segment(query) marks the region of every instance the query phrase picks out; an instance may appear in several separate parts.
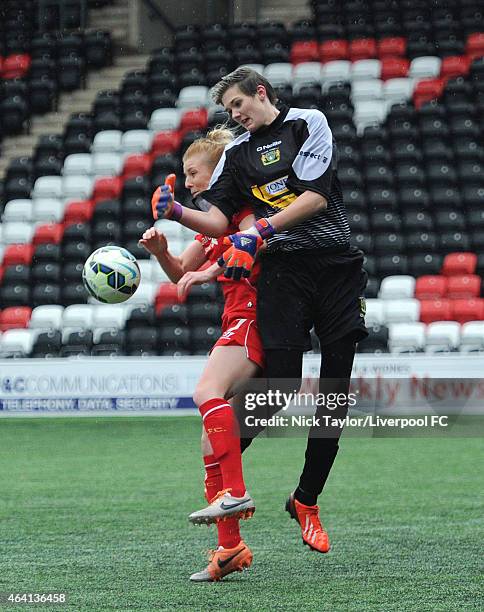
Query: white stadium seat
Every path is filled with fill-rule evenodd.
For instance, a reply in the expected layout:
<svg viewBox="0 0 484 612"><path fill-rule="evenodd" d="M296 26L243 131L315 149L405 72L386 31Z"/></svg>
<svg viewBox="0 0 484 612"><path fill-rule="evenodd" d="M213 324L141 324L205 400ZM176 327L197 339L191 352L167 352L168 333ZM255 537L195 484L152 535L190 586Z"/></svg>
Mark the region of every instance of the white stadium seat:
<svg viewBox="0 0 484 612"><path fill-rule="evenodd" d="M149 130L143 130L129 130L123 134L121 144L121 150L124 155L131 154L142 154L147 152L150 150L153 138L153 133Z"/></svg>
<svg viewBox="0 0 484 612"><path fill-rule="evenodd" d="M33 206L32 221L38 223L55 223L62 220L64 212L64 205L63 200L51 198L39 198L34 201Z"/></svg>
<svg viewBox="0 0 484 612"><path fill-rule="evenodd" d="M110 153L107 152L103 153L94 153L92 156L92 175L96 177L113 177L118 175L122 172L123 162L123 158L121 153Z"/></svg>
<svg viewBox="0 0 484 612"><path fill-rule="evenodd" d="M389 326L389 345L392 352L415 351L423 351L425 344L425 324L418 322L412 323L395 323Z"/></svg>
<svg viewBox="0 0 484 612"><path fill-rule="evenodd" d="M29 223L17 223L3 223L2 225L3 229L1 238L4 245L17 244L23 244L30 243L33 237L35 229L35 226Z"/></svg>
<svg viewBox="0 0 484 612"><path fill-rule="evenodd" d="M182 225L182 234L184 238L184 239L189 238L194 239L194 237L199 233Z"/></svg>
<svg viewBox="0 0 484 612"><path fill-rule="evenodd" d="M138 259L138 265L140 269L140 276L143 281L147 281L152 282L152 263L150 259Z"/></svg>
<svg viewBox="0 0 484 612"><path fill-rule="evenodd" d="M165 235L169 242L169 244L171 240L181 240L183 233L183 229L181 225L177 223L170 221L162 219L163 220L158 220L154 223L154 227L159 231Z"/></svg>
<svg viewBox="0 0 484 612"><path fill-rule="evenodd" d="M176 106L181 109L192 109L210 106L210 101L209 88L205 86L196 85L182 88L178 95Z"/></svg>
<svg viewBox="0 0 484 612"><path fill-rule="evenodd" d="M382 299L390 299L413 298L414 294L416 281L414 277L407 275L396 275L383 278L380 287L378 297Z"/></svg>
<svg viewBox="0 0 484 612"><path fill-rule="evenodd" d="M168 276L159 264L157 260L152 256L151 263L152 261L152 270L151 274L152 282L158 284L165 282L170 282Z"/></svg>
<svg viewBox="0 0 484 612"><path fill-rule="evenodd" d="M36 307L33 309L29 323L29 328L40 330L61 329L62 327L64 307L60 305L42 305Z"/></svg>
<svg viewBox="0 0 484 612"><path fill-rule="evenodd" d="M363 59L353 62L351 68L351 78L352 82L359 80L374 79L379 79L381 75L381 64L380 60L376 59Z"/></svg>
<svg viewBox="0 0 484 612"><path fill-rule="evenodd" d="M462 325L461 332L461 338L460 340L461 350L484 350L484 321L470 321Z"/></svg>
<svg viewBox="0 0 484 612"><path fill-rule="evenodd" d="M421 56L413 59L410 64L409 73L409 77L417 79L434 78L439 76L441 67L441 58L433 56Z"/></svg>
<svg viewBox="0 0 484 612"><path fill-rule="evenodd" d="M185 243L182 238L178 240L174 239L170 239L169 244L169 250L171 254L177 256L181 255L181 254L185 248Z"/></svg>
<svg viewBox="0 0 484 612"><path fill-rule="evenodd" d="M383 95L384 99L389 105L396 104L400 102L404 102L411 98L414 87L414 83L413 79L407 78L396 78L392 79L388 79L383 86Z"/></svg>
<svg viewBox="0 0 484 612"><path fill-rule="evenodd" d="M432 322L427 326L426 343L426 348L431 352L450 350L454 350L458 347L460 340L460 330L461 326L458 322L450 321L442 321L438 322Z"/></svg>
<svg viewBox="0 0 484 612"><path fill-rule="evenodd" d="M103 331L123 329L125 325L127 314L127 310L124 304L103 304L101 305L93 305L93 311L92 326L95 335L94 342L98 341L98 337Z"/></svg>
<svg viewBox="0 0 484 612"><path fill-rule="evenodd" d="M32 199L45 198L55 198L60 199L62 196L62 177L58 176L42 176L35 181L32 193Z"/></svg>
<svg viewBox="0 0 484 612"><path fill-rule="evenodd" d="M352 82L351 89L351 96L353 103L359 103L357 102L380 100L383 96L383 84L381 80L377 79L368 79Z"/></svg>
<svg viewBox="0 0 484 612"><path fill-rule="evenodd" d="M370 326L375 324L382 325L384 324L384 312L383 301L378 299L370 299L372 298L366 300L366 304L365 323Z"/></svg>
<svg viewBox="0 0 484 612"><path fill-rule="evenodd" d="M161 108L153 111L150 118L148 126L151 131L154 132L178 130L181 122L182 111L180 109L170 108Z"/></svg>
<svg viewBox="0 0 484 612"><path fill-rule="evenodd" d="M118 130L105 130L99 132L95 135L91 149L92 153L116 153L120 151L121 145L122 132Z"/></svg>
<svg viewBox="0 0 484 612"><path fill-rule="evenodd" d="M91 154L85 153L70 154L65 158L63 166L62 173L64 176L75 175L86 175L88 176L92 174L92 158Z"/></svg>
<svg viewBox="0 0 484 612"><path fill-rule="evenodd" d="M65 203L71 200L78 200L89 199L91 196L94 182L92 177L84 176L66 176L63 178L62 193Z"/></svg>
<svg viewBox="0 0 484 612"><path fill-rule="evenodd" d="M351 62L346 60L337 60L331 61L323 65L321 76L323 91L327 91L331 85L341 82L349 82L351 79Z"/></svg>
<svg viewBox="0 0 484 612"><path fill-rule="evenodd" d="M91 329L94 315L94 307L89 304L73 304L75 305L70 305L65 308L63 314L62 325L64 329L68 328L78 330L84 330Z"/></svg>
<svg viewBox="0 0 484 612"><path fill-rule="evenodd" d="M387 300L383 301L384 307L385 324L417 322L419 320L420 312L420 301L414 298L407 298L409 299L391 300Z"/></svg>
<svg viewBox="0 0 484 612"><path fill-rule="evenodd" d="M30 222L32 219L33 204L31 199L13 199L6 203L2 218L2 222Z"/></svg>
<svg viewBox="0 0 484 612"><path fill-rule="evenodd" d="M379 99L371 101L355 102L354 108L353 121L359 134L362 134L365 128L372 125L381 125L385 120L387 113L387 104Z"/></svg>
<svg viewBox="0 0 484 612"><path fill-rule="evenodd" d="M292 64L283 62L276 63L272 63L267 65L264 70L263 75L274 87L283 87L292 83L292 77L293 69Z"/></svg>
<svg viewBox="0 0 484 612"><path fill-rule="evenodd" d="M154 303L155 296L158 289L158 283L146 281L144 284L142 280L139 286L135 293L131 296L129 300L130 306L134 306L149 305Z"/></svg>
<svg viewBox="0 0 484 612"><path fill-rule="evenodd" d="M293 70L293 92L298 93L303 87L316 85L320 87L322 74L322 66L320 62L303 62L296 65Z"/></svg>
<svg viewBox="0 0 484 612"><path fill-rule="evenodd" d="M0 357L13 356L28 356L32 351L34 341L37 334L35 330L29 329L10 329L3 333L0 338Z"/></svg>

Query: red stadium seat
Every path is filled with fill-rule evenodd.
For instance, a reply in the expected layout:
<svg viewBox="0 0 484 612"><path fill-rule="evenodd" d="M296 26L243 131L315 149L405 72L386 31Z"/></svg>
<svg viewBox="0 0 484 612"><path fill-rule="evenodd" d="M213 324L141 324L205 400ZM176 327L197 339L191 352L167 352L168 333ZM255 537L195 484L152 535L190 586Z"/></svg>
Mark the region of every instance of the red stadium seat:
<svg viewBox="0 0 484 612"><path fill-rule="evenodd" d="M439 275L425 275L417 279L415 287L415 297L419 299L428 300L442 298L445 294L447 286L447 278Z"/></svg>
<svg viewBox="0 0 484 612"><path fill-rule="evenodd" d="M135 154L127 157L124 163L122 174L122 177L124 181L128 179L149 174L152 162L150 154Z"/></svg>
<svg viewBox="0 0 484 612"><path fill-rule="evenodd" d="M348 60L348 42L345 40L328 40L320 44L319 49L319 58L321 62L326 62L338 60Z"/></svg>
<svg viewBox="0 0 484 612"><path fill-rule="evenodd" d="M450 253L445 256L441 271L444 276L471 275L475 273L477 262L477 255L473 253L467 253L463 252L461 253Z"/></svg>
<svg viewBox="0 0 484 612"><path fill-rule="evenodd" d="M33 245L29 243L30 244L14 244L7 246L4 252L3 257L3 266L16 265L18 264L23 265L30 265L33 257L34 249Z"/></svg>
<svg viewBox="0 0 484 612"><path fill-rule="evenodd" d="M117 199L120 197L122 191L123 183L122 179L119 177L110 177L108 178L101 178L97 180L94 185L92 198L95 203L102 200Z"/></svg>
<svg viewBox="0 0 484 612"><path fill-rule="evenodd" d="M179 130L182 138L186 133L193 131L203 130L207 127L208 119L208 114L206 108L199 108L201 109L187 110L182 117L180 126Z"/></svg>
<svg viewBox="0 0 484 612"><path fill-rule="evenodd" d="M153 139L150 153L152 160L159 156L178 152L181 142L181 136L179 132L175 131L163 131L157 133Z"/></svg>
<svg viewBox="0 0 484 612"><path fill-rule="evenodd" d="M409 61L402 58L388 57L381 60L381 80L387 80L393 78L404 78L408 76L409 66Z"/></svg>
<svg viewBox="0 0 484 612"><path fill-rule="evenodd" d="M460 76L464 76L468 74L470 67L471 61L469 57L465 56L450 56L442 58L440 77L445 79L454 78Z"/></svg>
<svg viewBox="0 0 484 612"><path fill-rule="evenodd" d="M391 57L394 58L404 58L406 51L406 39L403 37L387 37L379 40L378 43L377 53L381 60L382 59Z"/></svg>
<svg viewBox="0 0 484 612"><path fill-rule="evenodd" d="M375 39L369 38L364 38L360 39L355 39L350 42L349 47L349 58L353 61L364 59L369 59L377 57L377 48Z"/></svg>
<svg viewBox="0 0 484 612"><path fill-rule="evenodd" d="M83 223L91 219L94 211L94 202L91 200L82 200L80 201L72 201L65 207L63 221L64 225L75 223Z"/></svg>
<svg viewBox="0 0 484 612"><path fill-rule="evenodd" d="M452 276L448 277L448 282L446 292L446 297L457 299L479 297L480 295L481 279L479 275L472 275Z"/></svg>
<svg viewBox="0 0 484 612"><path fill-rule="evenodd" d="M300 41L294 42L291 48L290 53L290 60L292 64L296 64L304 62L319 61L319 56L318 41L307 40L309 41Z"/></svg>
<svg viewBox="0 0 484 612"><path fill-rule="evenodd" d="M177 286L173 283L168 282L166 283L161 283L158 289L158 291L155 297L155 310L158 315L167 305L179 303L185 300L179 300L177 290Z"/></svg>
<svg viewBox="0 0 484 612"><path fill-rule="evenodd" d="M5 58L3 63L1 77L5 79L21 78L25 77L30 67L31 59L28 54L14 54L16 55L11 55Z"/></svg>
<svg viewBox="0 0 484 612"><path fill-rule="evenodd" d="M0 331L5 331L11 329L26 328L30 320L32 309L27 306L21 306L17 307L6 307L0 314Z"/></svg>
<svg viewBox="0 0 484 612"><path fill-rule="evenodd" d="M452 312L451 301L447 299L435 299L433 300L422 300L420 303L420 321L427 324L436 321L443 321L452 320Z"/></svg>
<svg viewBox="0 0 484 612"><path fill-rule="evenodd" d="M484 56L484 32L477 32L469 35L467 40L466 47L466 53L471 60L473 60Z"/></svg>
<svg viewBox="0 0 484 612"><path fill-rule="evenodd" d="M51 243L58 244L61 242L64 230L63 224L59 223L52 223L48 224L37 226L32 242L35 245L47 243Z"/></svg>
<svg viewBox="0 0 484 612"><path fill-rule="evenodd" d="M413 95L414 106L418 109L426 102L437 99L442 95L445 83L445 79L422 79L415 87Z"/></svg>
<svg viewBox="0 0 484 612"><path fill-rule="evenodd" d="M471 321L480 321L484 319L484 299L479 299L471 298L469 299L459 299L451 301L452 309L452 320L458 321L460 323L465 323Z"/></svg>

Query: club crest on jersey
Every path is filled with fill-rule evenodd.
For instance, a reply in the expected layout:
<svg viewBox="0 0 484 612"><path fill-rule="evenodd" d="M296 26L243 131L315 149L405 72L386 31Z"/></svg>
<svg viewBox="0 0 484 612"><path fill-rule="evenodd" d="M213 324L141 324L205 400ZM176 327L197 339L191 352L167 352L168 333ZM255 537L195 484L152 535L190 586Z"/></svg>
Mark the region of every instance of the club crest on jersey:
<svg viewBox="0 0 484 612"><path fill-rule="evenodd" d="M270 165L276 163L280 160L280 150L279 148L275 148L265 152L261 154L261 160L263 165L265 166Z"/></svg>

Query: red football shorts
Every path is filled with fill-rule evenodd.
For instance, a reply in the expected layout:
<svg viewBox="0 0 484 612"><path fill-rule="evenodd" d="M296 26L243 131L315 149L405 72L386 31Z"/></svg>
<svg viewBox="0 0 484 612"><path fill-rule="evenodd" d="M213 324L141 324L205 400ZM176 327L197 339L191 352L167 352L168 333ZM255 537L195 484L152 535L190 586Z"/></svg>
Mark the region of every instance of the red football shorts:
<svg viewBox="0 0 484 612"><path fill-rule="evenodd" d="M262 344L255 319L237 318L229 321L223 328L223 332L221 336L212 348L213 349L218 346L241 346L245 348L247 357L250 361L255 363L262 368L264 367L264 356Z"/></svg>

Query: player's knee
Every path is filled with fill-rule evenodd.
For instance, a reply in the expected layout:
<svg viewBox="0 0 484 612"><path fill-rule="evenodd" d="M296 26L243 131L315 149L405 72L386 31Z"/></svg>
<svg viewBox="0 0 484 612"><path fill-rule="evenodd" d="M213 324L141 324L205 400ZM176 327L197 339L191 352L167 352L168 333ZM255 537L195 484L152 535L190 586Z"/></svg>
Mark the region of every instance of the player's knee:
<svg viewBox="0 0 484 612"><path fill-rule="evenodd" d="M213 382L207 381L200 381L197 385L194 392L193 397L194 402L198 408L204 403L211 399L217 398L219 397L224 398L224 393L219 389L217 389Z"/></svg>
<svg viewBox="0 0 484 612"><path fill-rule="evenodd" d="M208 394L208 388L203 384L199 383L196 387L193 395L193 399L198 408L205 402L209 400L210 396ZM213 393L212 396L213 398Z"/></svg>

